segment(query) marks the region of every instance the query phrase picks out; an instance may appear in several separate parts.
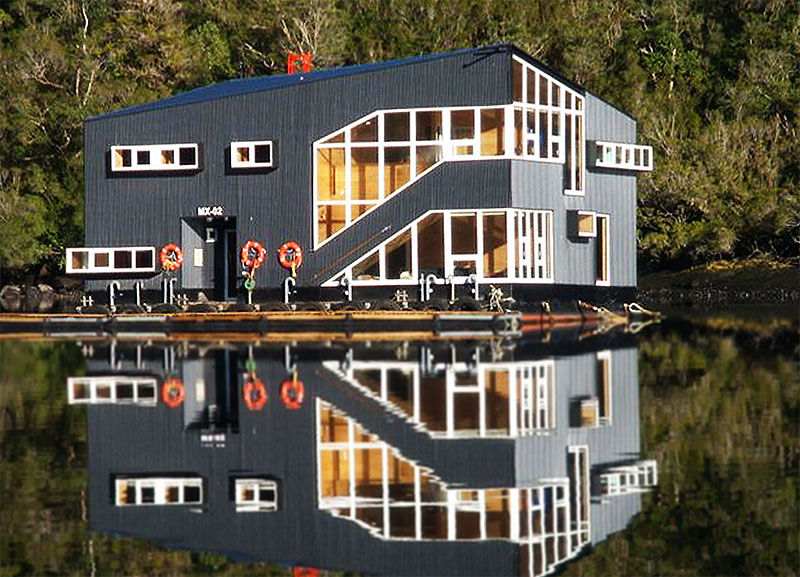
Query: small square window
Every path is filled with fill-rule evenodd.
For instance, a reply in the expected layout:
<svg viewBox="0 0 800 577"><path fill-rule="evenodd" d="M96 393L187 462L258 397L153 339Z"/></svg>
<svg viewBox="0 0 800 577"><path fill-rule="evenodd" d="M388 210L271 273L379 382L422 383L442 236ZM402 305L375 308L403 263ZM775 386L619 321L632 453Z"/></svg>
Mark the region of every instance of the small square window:
<svg viewBox="0 0 800 577"><path fill-rule="evenodd" d="M72 388L72 393L73 399L77 400L82 399L88 399L90 395L90 390L87 384L79 382L74 382Z"/></svg>
<svg viewBox="0 0 800 577"><path fill-rule="evenodd" d="M153 268L153 252L149 250L137 250L136 253L136 268L141 269L149 269Z"/></svg>
<svg viewBox="0 0 800 577"><path fill-rule="evenodd" d="M249 163L250 159L250 150L248 146L241 146L236 148L236 154L237 162L242 163Z"/></svg>
<svg viewBox="0 0 800 577"><path fill-rule="evenodd" d="M184 486L184 503L201 503L201 488L198 486Z"/></svg>
<svg viewBox="0 0 800 577"><path fill-rule="evenodd" d="M174 150L162 150L161 155L161 165L170 165L174 164Z"/></svg>
<svg viewBox="0 0 800 577"><path fill-rule="evenodd" d="M108 252L98 252L94 254L94 267L110 267L110 258Z"/></svg>
<svg viewBox="0 0 800 577"><path fill-rule="evenodd" d="M114 155L114 163L115 167L130 167L132 164L132 153L130 149L116 149Z"/></svg>
<svg viewBox="0 0 800 577"><path fill-rule="evenodd" d="M137 165L150 165L150 150L141 150L137 152Z"/></svg>
<svg viewBox="0 0 800 577"><path fill-rule="evenodd" d="M119 383L117 386L116 395L118 400L132 400L134 396L134 388L133 383Z"/></svg>
<svg viewBox="0 0 800 577"><path fill-rule="evenodd" d="M141 503L155 503L155 491L154 487L150 486L151 487L141 487Z"/></svg>
<svg viewBox="0 0 800 577"><path fill-rule="evenodd" d="M84 270L89 268L89 255L88 251L73 251L71 261L73 270Z"/></svg>
<svg viewBox="0 0 800 577"><path fill-rule="evenodd" d="M254 145L255 153L255 163L260 164L267 164L271 163L271 146L267 144Z"/></svg>
<svg viewBox="0 0 800 577"><path fill-rule="evenodd" d="M114 252L114 267L120 269L129 269L133 267L132 251L128 250L118 250Z"/></svg>
<svg viewBox="0 0 800 577"><path fill-rule="evenodd" d="M179 150L179 164L182 166L194 166L196 163L196 152L194 147L181 147Z"/></svg>

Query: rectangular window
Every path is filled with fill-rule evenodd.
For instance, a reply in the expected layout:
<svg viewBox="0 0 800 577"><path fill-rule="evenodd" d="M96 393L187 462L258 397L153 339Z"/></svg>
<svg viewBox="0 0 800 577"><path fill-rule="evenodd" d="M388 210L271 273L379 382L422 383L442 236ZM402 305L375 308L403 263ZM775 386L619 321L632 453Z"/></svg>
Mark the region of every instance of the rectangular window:
<svg viewBox="0 0 800 577"><path fill-rule="evenodd" d="M202 477L179 478L141 477L139 478L116 478L115 483L115 506L126 506L149 505L153 506L199 504L203 502Z"/></svg>
<svg viewBox="0 0 800 577"><path fill-rule="evenodd" d="M433 111L418 111L416 114L416 141L437 141L441 140L443 136L442 121L442 111L437 110Z"/></svg>
<svg viewBox="0 0 800 577"><path fill-rule="evenodd" d="M345 226L345 211L347 207L343 205L322 205L318 207L318 238L320 241L325 239L337 232Z"/></svg>
<svg viewBox="0 0 800 577"><path fill-rule="evenodd" d="M379 197L379 172L378 147L351 148L351 198L354 200L377 200Z"/></svg>
<svg viewBox="0 0 800 577"><path fill-rule="evenodd" d="M481 156L500 156L504 154L504 136L505 110L502 108L494 108L490 109L482 109L480 113L481 127Z"/></svg>
<svg viewBox="0 0 800 577"><path fill-rule="evenodd" d="M101 248L68 248L66 256L66 274L97 274L120 273L155 273L155 247L127 247Z"/></svg>
<svg viewBox="0 0 800 577"><path fill-rule="evenodd" d="M273 141L249 141L247 142L231 142L230 148L231 154L230 158L231 168L267 168L273 166Z"/></svg>
<svg viewBox="0 0 800 577"><path fill-rule="evenodd" d="M410 139L410 116L409 112L384 113L384 140L388 142L408 142Z"/></svg>
<svg viewBox="0 0 800 577"><path fill-rule="evenodd" d="M595 166L602 168L612 168L636 171L652 171L653 167L652 162L652 147L648 146L622 143L618 143L602 141L595 141Z"/></svg>
<svg viewBox="0 0 800 577"><path fill-rule="evenodd" d="M508 277L508 240L505 211L500 213L484 213L483 218L483 277Z"/></svg>
<svg viewBox="0 0 800 577"><path fill-rule="evenodd" d="M345 200L346 169L345 160L345 148L320 148L317 152L317 192L319 201L334 200Z"/></svg>
<svg viewBox="0 0 800 577"><path fill-rule="evenodd" d="M473 109L466 110L455 110L451 112L451 140L463 140L474 139L475 135L475 114Z"/></svg>
<svg viewBox="0 0 800 577"><path fill-rule="evenodd" d="M278 487L276 482L272 480L262 479L235 479L235 498L236 512L269 512L278 510Z"/></svg>
<svg viewBox="0 0 800 577"><path fill-rule="evenodd" d="M405 185L410 179L410 170L411 166L410 151L410 147L406 146L396 147L384 147L384 196L389 196L399 188Z"/></svg>
<svg viewBox="0 0 800 577"><path fill-rule="evenodd" d="M609 235L608 231L609 223L609 219L608 215L597 215L596 262L596 284L601 285L608 285L610 280L609 271Z"/></svg>
<svg viewBox="0 0 800 577"><path fill-rule="evenodd" d="M161 171L188 170L199 170L199 146L195 142L185 144L118 146L111 146L111 172Z"/></svg>

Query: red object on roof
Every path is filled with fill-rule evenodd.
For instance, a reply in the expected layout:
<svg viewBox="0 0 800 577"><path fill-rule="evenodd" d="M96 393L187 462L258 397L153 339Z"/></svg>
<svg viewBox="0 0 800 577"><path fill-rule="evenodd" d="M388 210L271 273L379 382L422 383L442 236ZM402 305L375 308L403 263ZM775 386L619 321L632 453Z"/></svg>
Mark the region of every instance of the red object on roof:
<svg viewBox="0 0 800 577"><path fill-rule="evenodd" d="M287 70L288 74L293 74L296 72L310 72L312 68L312 53L308 52L303 52L301 53L289 53L287 59Z"/></svg>
<svg viewBox="0 0 800 577"><path fill-rule="evenodd" d="M295 566L293 569L293 577L318 577L318 569L311 567L304 567Z"/></svg>

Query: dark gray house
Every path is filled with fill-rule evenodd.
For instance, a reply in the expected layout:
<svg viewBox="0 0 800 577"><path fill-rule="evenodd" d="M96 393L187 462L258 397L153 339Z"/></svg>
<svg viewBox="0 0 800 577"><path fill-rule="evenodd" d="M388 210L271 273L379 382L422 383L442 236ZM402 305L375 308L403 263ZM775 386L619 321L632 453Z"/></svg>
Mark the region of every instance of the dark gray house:
<svg viewBox="0 0 800 577"><path fill-rule="evenodd" d="M640 459L637 349L625 338L584 343L570 351L558 343L499 351L480 344L455 350L444 344L387 343L367 348L248 346L211 347L206 343L116 345L95 348L88 359L86 375L68 380L69 402L88 405L90 529L152 540L170 548L221 552L240 560L257 560L367 574L426 575L547 575L626 526L641 509L642 494L657 483L656 463ZM247 396L248 383L263 383L265 396ZM303 383L304 393L289 398L284 389ZM178 381L183 390L178 398L167 393Z"/></svg>
<svg viewBox="0 0 800 577"><path fill-rule="evenodd" d="M518 298L632 298L636 283L636 172L653 170L652 147L636 145L636 123L632 118L508 44L307 73L233 80L197 89L149 104L111 112L85 121L86 197L86 247L67 249L67 272L89 279L88 289L98 291L117 278L125 289L140 281L145 289L158 289L160 247L171 243L182 248L184 264L176 273L177 290L193 297L199 290L218 300L235 299L241 280L239 250L248 239L261 243L269 253L256 278L258 295L268 299L282 294L281 284L292 272L277 260L279 247L292 240L302 247L304 257L296 278L300 298L339 300L345 283L364 298L404 291L414 300L426 289L444 297L467 283L491 284Z"/></svg>

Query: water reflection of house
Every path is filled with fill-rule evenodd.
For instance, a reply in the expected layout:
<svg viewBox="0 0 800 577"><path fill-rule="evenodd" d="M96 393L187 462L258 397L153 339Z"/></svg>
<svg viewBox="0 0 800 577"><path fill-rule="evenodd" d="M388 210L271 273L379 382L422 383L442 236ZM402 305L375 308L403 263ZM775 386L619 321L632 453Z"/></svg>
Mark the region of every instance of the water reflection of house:
<svg viewBox="0 0 800 577"><path fill-rule="evenodd" d="M71 403L88 403L91 526L94 530L149 539L170 547L222 552L238 559L254 559L374 574L546 574L626 525L641 508L641 491L656 484L654 463L640 460L636 350L629 341L565 346L554 343L508 349L487 346L391 345L351 348L301 348L182 345L97 347L87 351L87 376L69 380L68 391ZM244 384L262 382L268 399L242 397ZM305 387L298 405L297 381ZM180 381L180 396L170 388Z"/></svg>

